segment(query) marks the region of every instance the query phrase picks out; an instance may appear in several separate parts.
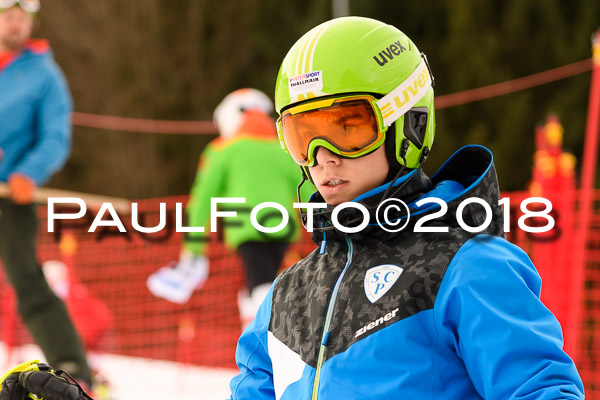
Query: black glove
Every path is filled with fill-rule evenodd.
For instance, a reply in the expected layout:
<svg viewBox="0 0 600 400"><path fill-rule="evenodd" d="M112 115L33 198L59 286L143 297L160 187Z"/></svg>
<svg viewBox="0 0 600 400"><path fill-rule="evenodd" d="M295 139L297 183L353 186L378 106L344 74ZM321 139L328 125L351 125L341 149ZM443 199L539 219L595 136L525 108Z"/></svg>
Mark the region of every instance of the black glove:
<svg viewBox="0 0 600 400"><path fill-rule="evenodd" d="M23 400L27 398L24 389L19 382L19 373L12 373L1 383L0 390L0 400Z"/></svg>
<svg viewBox="0 0 600 400"><path fill-rule="evenodd" d="M43 363L33 363L23 371L17 370L6 377L0 386L0 400L22 400L35 399L30 394L36 395L38 399L53 400L93 400L69 374L61 370L55 370Z"/></svg>

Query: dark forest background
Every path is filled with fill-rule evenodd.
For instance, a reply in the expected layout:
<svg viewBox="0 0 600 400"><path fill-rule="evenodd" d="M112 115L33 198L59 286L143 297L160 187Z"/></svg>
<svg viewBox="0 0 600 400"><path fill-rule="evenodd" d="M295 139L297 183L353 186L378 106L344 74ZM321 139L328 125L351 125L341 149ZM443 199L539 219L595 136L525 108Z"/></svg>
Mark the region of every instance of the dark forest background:
<svg viewBox="0 0 600 400"><path fill-rule="evenodd" d="M302 34L332 16L331 0L282 1L270 0L148 0L122 1L43 0L34 36L49 39L57 60L65 72L73 94L76 111L126 117L174 120L210 120L214 108L226 94L240 87L257 87L272 96L279 65L287 51ZM428 57L436 80L436 96L514 79L591 57L591 35L600 25L600 2L596 0L431 0L409 1L350 0L350 14L376 18L396 26L406 33ZM506 190L522 189L530 178L535 126L551 112L558 114L565 127L564 145L581 160L591 73L590 72L517 93L438 111L436 140L425 170L431 173L460 146L471 143L483 144L494 152L501 187ZM195 175L198 157L206 143L216 136L162 135L112 131L75 127L73 153L67 165L48 186L79 191L132 198L143 198L187 193Z"/></svg>

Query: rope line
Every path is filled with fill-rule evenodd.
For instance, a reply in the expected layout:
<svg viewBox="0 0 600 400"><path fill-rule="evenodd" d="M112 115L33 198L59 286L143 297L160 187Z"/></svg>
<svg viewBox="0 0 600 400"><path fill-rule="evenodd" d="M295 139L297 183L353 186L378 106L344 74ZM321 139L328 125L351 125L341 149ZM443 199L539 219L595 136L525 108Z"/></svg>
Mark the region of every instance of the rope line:
<svg viewBox="0 0 600 400"><path fill-rule="evenodd" d="M212 121L182 121L160 120L130 118L92 114L86 113L72 112L72 124L76 126L113 130L148 133L190 134L213 135L219 134L216 128Z"/></svg>
<svg viewBox="0 0 600 400"><path fill-rule="evenodd" d="M435 97L436 110L478 101L519 91L549 83L589 71L593 69L592 58L584 60L549 70L524 77L478 88L441 96Z"/></svg>
<svg viewBox="0 0 600 400"><path fill-rule="evenodd" d="M520 78L477 88L435 97L436 110L483 100L527 89L563 79L589 71L593 69L592 58L584 60ZM212 121L184 121L144 119L110 116L76 112L72 112L72 122L74 126L87 127L110 130L159 134L178 134L217 135L218 131Z"/></svg>

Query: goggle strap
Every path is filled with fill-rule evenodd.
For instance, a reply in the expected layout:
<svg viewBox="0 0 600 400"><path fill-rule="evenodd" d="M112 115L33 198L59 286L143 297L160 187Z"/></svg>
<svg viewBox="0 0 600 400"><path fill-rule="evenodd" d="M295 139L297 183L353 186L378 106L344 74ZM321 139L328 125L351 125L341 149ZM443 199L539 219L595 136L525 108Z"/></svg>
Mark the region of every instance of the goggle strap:
<svg viewBox="0 0 600 400"><path fill-rule="evenodd" d="M407 79L385 96L376 102L382 114L384 126L388 127L403 115L425 96L427 92L432 86L432 76L426 59L422 58L420 63Z"/></svg>

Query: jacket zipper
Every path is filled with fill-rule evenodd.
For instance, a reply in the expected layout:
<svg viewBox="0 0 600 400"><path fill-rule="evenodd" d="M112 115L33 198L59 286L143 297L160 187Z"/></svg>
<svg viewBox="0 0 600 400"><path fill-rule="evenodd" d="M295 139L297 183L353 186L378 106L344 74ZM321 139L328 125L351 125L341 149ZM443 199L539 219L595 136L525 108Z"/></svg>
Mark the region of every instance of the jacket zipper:
<svg viewBox="0 0 600 400"><path fill-rule="evenodd" d="M345 237L348 248L347 253L347 260L343 270L339 276L334 287L331 298L328 305L323 331L322 341L320 346L316 369L311 400L317 400L320 376L325 350L328 345L330 331L329 329L336 300L338 292L344 277L352 261L353 251L353 247L352 242L349 238Z"/></svg>

